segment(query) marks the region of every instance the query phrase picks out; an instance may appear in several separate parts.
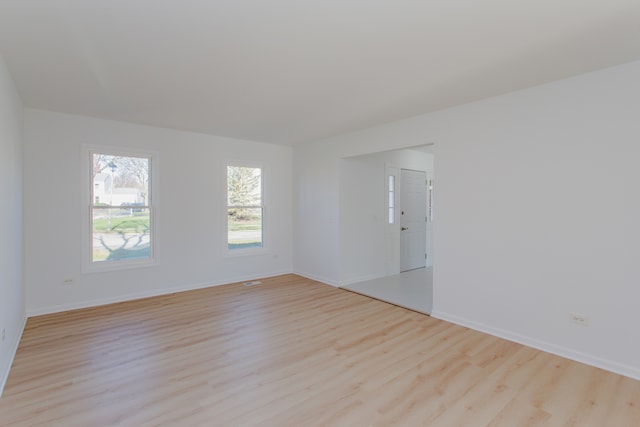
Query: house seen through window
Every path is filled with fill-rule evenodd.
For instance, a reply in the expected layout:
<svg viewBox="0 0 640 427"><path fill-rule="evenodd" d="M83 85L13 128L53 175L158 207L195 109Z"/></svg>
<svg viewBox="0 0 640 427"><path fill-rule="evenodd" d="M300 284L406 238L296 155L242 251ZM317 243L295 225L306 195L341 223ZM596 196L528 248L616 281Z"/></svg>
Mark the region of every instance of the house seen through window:
<svg viewBox="0 0 640 427"><path fill-rule="evenodd" d="M91 250L91 263L106 263L116 261L152 259L152 235L150 178L150 157L121 156L94 152L91 156L91 204L90 208Z"/></svg>

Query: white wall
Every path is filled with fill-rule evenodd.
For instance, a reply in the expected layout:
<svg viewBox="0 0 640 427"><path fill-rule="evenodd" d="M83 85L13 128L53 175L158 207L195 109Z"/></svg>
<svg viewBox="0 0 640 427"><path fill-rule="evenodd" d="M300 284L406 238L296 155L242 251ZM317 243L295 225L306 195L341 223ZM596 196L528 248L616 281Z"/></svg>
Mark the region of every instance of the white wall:
<svg viewBox="0 0 640 427"><path fill-rule="evenodd" d="M388 225L387 192L388 185L385 170L386 166L409 169L427 171L429 177L433 178L433 155L422 151L408 150L394 150L374 154L352 157L340 160L340 265L339 284L342 286L361 281L388 275L390 268L399 272L399 224L392 226Z"/></svg>
<svg viewBox="0 0 640 427"><path fill-rule="evenodd" d="M332 150L326 150L322 145L314 144L294 151L294 204L295 210L294 221L294 269L296 273L337 286L339 282L339 187L339 157L333 156Z"/></svg>
<svg viewBox="0 0 640 427"><path fill-rule="evenodd" d="M27 308L30 315L93 305L143 296L287 273L292 271L292 204L291 147L280 146L36 110L25 109L25 227ZM159 265L153 267L98 273L81 274L81 207L82 188L81 155L83 144L111 146L134 150L151 150L158 153L159 167L159 200L155 201L159 225L157 237ZM226 256L226 164L229 160L253 162L265 166L265 196L269 252L258 256Z"/></svg>
<svg viewBox="0 0 640 427"><path fill-rule="evenodd" d="M22 178L23 168L23 109L21 100L1 54L0 56L0 237L0 334L5 331L4 340L0 340L0 396L4 387L18 342L21 336L26 318L25 307L25 295L23 277L23 182Z"/></svg>
<svg viewBox="0 0 640 427"><path fill-rule="evenodd" d="M309 187L329 200L331 194L339 194L339 158L426 143L436 143L436 192L434 290L434 315L640 379L640 331L636 326L635 315L640 297L640 270L636 267L640 254L640 199L638 195L640 146L640 61L557 82L317 142L295 150L296 170L304 177L296 191L306 193ZM326 221L338 208L334 205L318 203L311 220L325 222L312 247L298 233L297 248L299 258L305 260L304 271L337 278L340 267L316 262L311 253L339 250L338 224ZM568 323L569 313L581 314L590 318L589 327ZM310 169L323 172L321 181L311 181ZM298 195L298 210L303 196Z"/></svg>

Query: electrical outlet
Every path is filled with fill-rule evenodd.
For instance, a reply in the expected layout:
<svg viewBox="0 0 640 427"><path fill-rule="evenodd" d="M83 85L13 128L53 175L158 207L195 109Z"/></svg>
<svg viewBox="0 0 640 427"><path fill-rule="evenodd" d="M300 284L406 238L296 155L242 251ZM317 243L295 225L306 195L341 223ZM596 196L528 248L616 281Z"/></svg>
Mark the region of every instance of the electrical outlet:
<svg viewBox="0 0 640 427"><path fill-rule="evenodd" d="M65 285L69 285L73 283L73 278L65 278L63 281L63 282Z"/></svg>
<svg viewBox="0 0 640 427"><path fill-rule="evenodd" d="M578 324L584 326L589 326L589 318L585 316L580 314L570 313L569 317L569 321L572 323Z"/></svg>

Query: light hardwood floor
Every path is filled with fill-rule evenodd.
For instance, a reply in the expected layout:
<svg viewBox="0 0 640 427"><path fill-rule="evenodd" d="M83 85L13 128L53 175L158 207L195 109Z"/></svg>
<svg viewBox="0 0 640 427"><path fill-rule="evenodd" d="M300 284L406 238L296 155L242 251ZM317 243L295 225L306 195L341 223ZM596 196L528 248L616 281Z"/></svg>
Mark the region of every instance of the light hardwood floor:
<svg viewBox="0 0 640 427"><path fill-rule="evenodd" d="M29 319L0 406L0 426L356 426L640 426L640 382L431 318L425 315L293 275L271 278L251 287L235 284Z"/></svg>

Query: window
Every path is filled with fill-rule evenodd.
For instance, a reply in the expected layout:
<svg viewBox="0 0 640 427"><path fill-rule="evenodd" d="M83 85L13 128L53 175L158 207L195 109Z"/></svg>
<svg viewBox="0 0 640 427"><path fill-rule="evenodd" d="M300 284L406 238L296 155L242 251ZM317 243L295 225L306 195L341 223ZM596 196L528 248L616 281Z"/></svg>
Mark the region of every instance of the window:
<svg viewBox="0 0 640 427"><path fill-rule="evenodd" d="M395 175L389 175L388 178L388 224L395 224Z"/></svg>
<svg viewBox="0 0 640 427"><path fill-rule="evenodd" d="M262 168L255 167L228 165L227 170L227 248L232 251L253 248L260 248L264 247L263 236L264 215L263 192L263 177Z"/></svg>
<svg viewBox="0 0 640 427"><path fill-rule="evenodd" d="M429 221L433 222L433 180L429 180L428 187L429 194L428 195L428 213Z"/></svg>
<svg viewBox="0 0 640 427"><path fill-rule="evenodd" d="M118 266L134 264L153 260L153 226L151 182L151 155L127 155L97 151L89 151L90 170L89 174L91 193L89 197L90 202L88 220L90 238L89 257L89 264L93 266Z"/></svg>

